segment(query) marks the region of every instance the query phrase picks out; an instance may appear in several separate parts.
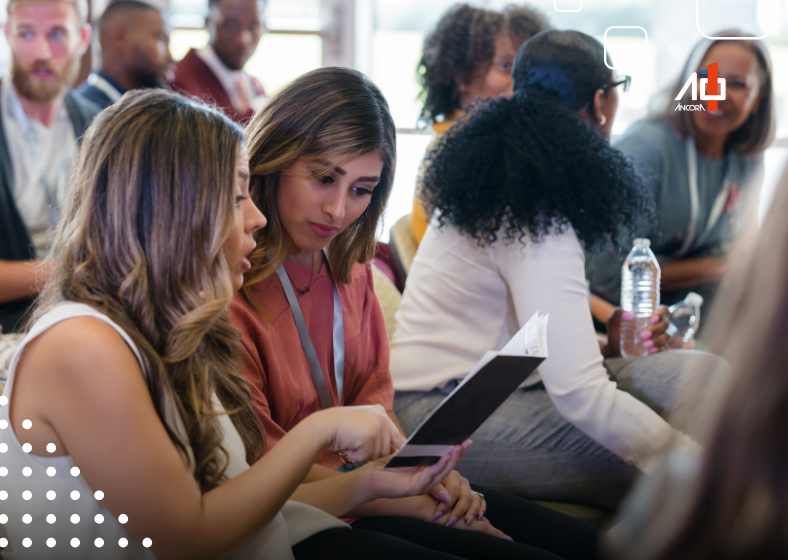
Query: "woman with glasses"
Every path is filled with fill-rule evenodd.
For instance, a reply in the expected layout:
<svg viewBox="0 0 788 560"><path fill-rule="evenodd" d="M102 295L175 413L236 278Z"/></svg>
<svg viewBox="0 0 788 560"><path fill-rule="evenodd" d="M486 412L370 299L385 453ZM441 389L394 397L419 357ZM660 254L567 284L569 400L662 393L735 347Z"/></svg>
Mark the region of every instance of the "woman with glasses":
<svg viewBox="0 0 788 560"><path fill-rule="evenodd" d="M618 86L626 86L628 79L618 77L603 63L603 45L581 32L552 30L537 34L521 47L514 63L514 97L481 103L439 140L430 154L431 164L425 171L425 197L437 211L412 264L391 347L391 373L396 391L394 408L402 427L410 434L489 350L499 350L536 311L549 315L547 339L549 357L472 437L474 443L457 470L474 482L530 498L580 502L614 509L639 472L675 437L691 447L694 443L663 419L673 410L675 394L695 369L717 365L714 356L692 351L665 352L638 360L618 358L617 337L601 348L593 328L584 273L584 249L592 250L619 238L619 231L651 213L632 165L608 141L618 102ZM654 347L665 345L667 323L656 315L649 330ZM626 316L616 312L609 328L616 329Z"/></svg>
<svg viewBox="0 0 788 560"><path fill-rule="evenodd" d="M441 18L434 29L425 39L422 55L417 71L420 80L422 105L420 120L430 125L437 138L441 136L476 98L487 99L513 95L511 74L512 64L518 48L530 37L550 27L549 20L538 11L524 5L509 5L500 11L485 9L464 3L453 6ZM421 187L419 178L410 224L414 242L418 245L425 233L430 219L431 211L424 207L420 198Z"/></svg>
<svg viewBox="0 0 788 560"><path fill-rule="evenodd" d="M775 121L770 58L765 45L759 41L705 40L695 47L678 79L669 91L669 98L663 111L630 127L616 145L624 154L631 157L657 208L657 220L643 225L636 233L635 237L647 237L662 267L662 302L668 304L684 299L689 291L700 292L705 298L705 312L709 308L719 280L726 268L728 250L736 235L747 207L755 208L745 199L752 193L757 195L763 175L763 153L774 137ZM609 250L587 260L587 270L592 292L611 303L605 304L595 298L594 315L603 322L620 300L620 269L626 254ZM699 96L693 101L694 87L685 87L693 72L697 75L698 92L712 94L713 73L717 74L723 99L710 101ZM719 32L718 37L747 36L738 30ZM704 78L710 80L706 85L699 83Z"/></svg>
<svg viewBox="0 0 788 560"><path fill-rule="evenodd" d="M607 84L601 88L605 93L611 89L621 86L623 91L626 92L629 90L631 83L631 76L624 76L618 80L611 83Z"/></svg>

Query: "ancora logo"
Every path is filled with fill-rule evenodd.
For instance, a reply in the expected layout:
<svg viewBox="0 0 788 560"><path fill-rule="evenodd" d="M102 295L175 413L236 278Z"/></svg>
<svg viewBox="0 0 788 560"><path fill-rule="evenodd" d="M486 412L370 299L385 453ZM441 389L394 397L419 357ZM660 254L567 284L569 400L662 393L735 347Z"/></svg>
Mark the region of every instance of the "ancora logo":
<svg viewBox="0 0 788 560"><path fill-rule="evenodd" d="M675 101L681 101L687 91L691 86L691 97L693 101L698 101L698 89L700 89L700 99L708 101L708 111L718 111L718 101L726 99L726 80L723 78L718 78L718 63L709 63L708 70L702 70L701 74L708 77L702 79L698 82L697 72L693 72L676 97ZM686 105L678 104L674 110L681 111L706 111L702 104L692 105ZM700 81L700 88L697 86Z"/></svg>

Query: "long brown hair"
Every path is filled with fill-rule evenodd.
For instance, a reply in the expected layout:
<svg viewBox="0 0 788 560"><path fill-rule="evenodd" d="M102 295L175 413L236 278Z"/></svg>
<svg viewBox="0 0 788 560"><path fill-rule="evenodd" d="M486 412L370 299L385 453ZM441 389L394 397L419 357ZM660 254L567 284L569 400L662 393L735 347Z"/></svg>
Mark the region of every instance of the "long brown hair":
<svg viewBox="0 0 788 560"><path fill-rule="evenodd" d="M663 548L647 558L654 560L736 560L788 558L788 478L784 472L788 463L788 346L788 221L784 218L788 207L788 172L786 168L760 232L753 227L732 256L736 265L726 280L722 309L711 317L713 350L728 360L732 369L732 378L715 410L709 439L688 506L678 525L680 529L665 539ZM724 381L714 376L714 385Z"/></svg>
<svg viewBox="0 0 788 560"><path fill-rule="evenodd" d="M743 156L756 156L764 152L773 141L776 127L776 115L773 90L772 63L766 44L759 40L742 40L735 43L754 53L759 64L760 76L760 97L757 110L753 112L741 127L730 134L727 142L726 149L732 150ZM659 117L667 117L680 133L686 138L698 134L690 112L674 110L677 102L675 100L692 72L701 72L699 67L706 55L713 47L727 41L720 39L714 40L702 39L694 48L677 80L669 90L670 96L667 105ZM720 31L713 37L753 37L736 29ZM691 92L688 88L682 103L688 103L687 99Z"/></svg>
<svg viewBox="0 0 788 560"><path fill-rule="evenodd" d="M217 111L178 95L149 90L128 92L121 100L100 114L88 130L53 249L53 273L34 315L36 319L63 300L84 303L109 316L129 335L140 352L147 384L158 415L175 445L192 467L203 493L223 482L228 453L221 446L223 434L210 399L215 392L243 438L248 462L253 462L265 447L264 431L252 408L250 392L238 366L240 339L229 319L228 304L234 292L223 248L233 226L233 190L237 155L243 138L241 129ZM168 407L182 420L188 440L183 442L165 420Z"/></svg>
<svg viewBox="0 0 788 560"><path fill-rule="evenodd" d="M257 247L250 256L252 267L245 277L244 291L249 301L254 301L249 292L251 287L273 274L291 250L277 207L277 193L282 173L301 159L320 163L326 173L345 162L375 150L381 150L384 164L379 183L374 190L368 207L358 219L328 244L328 258L334 280L341 283L349 283L353 264L370 262L374 255L377 227L390 193L394 175L396 156L395 127L386 101L379 89L362 73L345 68L329 67L312 71L300 77L272 98L264 108L254 115L246 130L251 172L250 196L268 220L268 226L255 233Z"/></svg>

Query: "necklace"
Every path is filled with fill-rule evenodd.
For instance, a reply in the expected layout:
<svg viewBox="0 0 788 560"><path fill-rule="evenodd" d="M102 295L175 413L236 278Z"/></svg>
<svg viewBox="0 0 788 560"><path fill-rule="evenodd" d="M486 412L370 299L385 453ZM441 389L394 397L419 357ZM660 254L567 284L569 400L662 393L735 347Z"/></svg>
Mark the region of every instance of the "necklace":
<svg viewBox="0 0 788 560"><path fill-rule="evenodd" d="M310 277L308 285L303 289L296 287L296 290L299 296L302 296L310 292L314 271L314 260L316 254L312 253L312 257L310 271Z"/></svg>

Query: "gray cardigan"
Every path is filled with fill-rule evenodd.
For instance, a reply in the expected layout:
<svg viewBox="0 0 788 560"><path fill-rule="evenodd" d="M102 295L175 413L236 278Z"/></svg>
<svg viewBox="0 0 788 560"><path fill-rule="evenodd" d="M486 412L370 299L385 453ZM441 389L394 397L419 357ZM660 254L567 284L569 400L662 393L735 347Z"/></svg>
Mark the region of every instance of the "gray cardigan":
<svg viewBox="0 0 788 560"><path fill-rule="evenodd" d="M13 194L15 186L14 181L15 176L2 120L2 112L0 112L0 260L21 261L35 259L35 253L26 227L17 209ZM65 94L64 103L74 128L75 135L79 142L88 126L101 109L74 91L69 91ZM0 304L0 324L6 333L19 331L22 327L23 319L35 298L26 298Z"/></svg>
<svg viewBox="0 0 788 560"><path fill-rule="evenodd" d="M665 118L643 120L632 125L618 141L615 146L631 159L656 207L657 220L653 223L644 224L635 237L648 237L651 241L651 247L661 266L678 258L725 257L741 226L747 204L744 198L758 193L763 177L763 156L744 157L730 150L723 160L712 161L698 155L699 217L697 231L703 232L728 168L731 179L742 193L742 200L730 210L726 210L704 240L699 232L686 255L678 256L687 234L691 210L686 142ZM624 247L622 252L609 250L598 254L586 254L586 271L592 292L617 306L620 301L621 268L631 247ZM684 290L672 295L663 293L663 302L669 305L685 298Z"/></svg>

